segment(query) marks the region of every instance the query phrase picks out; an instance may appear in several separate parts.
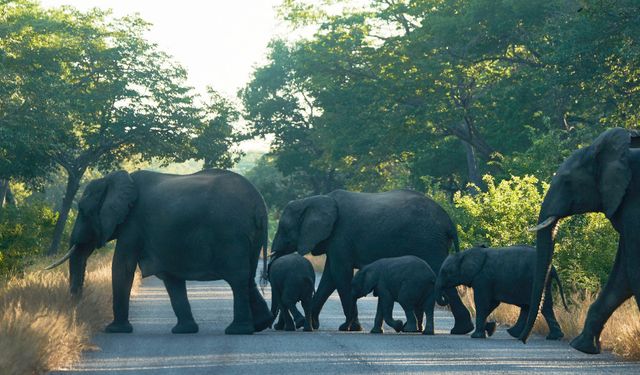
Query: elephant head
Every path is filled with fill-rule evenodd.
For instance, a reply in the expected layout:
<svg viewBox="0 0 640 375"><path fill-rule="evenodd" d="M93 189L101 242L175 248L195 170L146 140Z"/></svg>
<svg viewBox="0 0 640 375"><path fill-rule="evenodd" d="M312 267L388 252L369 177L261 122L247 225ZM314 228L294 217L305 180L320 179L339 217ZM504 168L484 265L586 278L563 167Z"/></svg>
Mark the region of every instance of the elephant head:
<svg viewBox="0 0 640 375"><path fill-rule="evenodd" d="M539 214L538 225L530 230L537 231L537 255L528 320L520 338L524 343L529 335L535 321L543 291L549 272L554 249L554 232L559 219L576 214L591 212L602 212L611 220L618 210L625 195L631 179L631 170L629 165L630 147L637 147L636 143L640 140L640 133L618 128L614 128L604 132L589 146L575 151L562 163L553 177L549 189L544 198Z"/></svg>
<svg viewBox="0 0 640 375"><path fill-rule="evenodd" d="M321 248L321 243L331 235L333 228L338 216L338 212L337 205L334 199L325 195L320 195L289 202L283 211L279 223L277 231L272 244L272 252L278 256L296 251L303 256L311 251L315 255L323 253L325 249Z"/></svg>
<svg viewBox="0 0 640 375"><path fill-rule="evenodd" d="M70 270L70 290L73 295L81 295L87 260L96 248L101 248L115 236L116 227L124 221L133 203L137 198L137 190L132 179L126 171L117 171L102 178L91 181L86 187L78 205L78 214L70 238L71 247L67 254L46 269L57 267L68 259Z"/></svg>
<svg viewBox="0 0 640 375"><path fill-rule="evenodd" d="M351 293L354 300L363 297L372 292L377 282L377 278L373 270L369 269L365 267L357 272L355 276L353 277L351 285L352 286Z"/></svg>
<svg viewBox="0 0 640 375"><path fill-rule="evenodd" d="M486 252L481 248L473 248L468 250L450 255L446 258L442 265L437 278L434 292L437 296L441 296L443 290L461 285L471 286L472 281L481 271L486 260Z"/></svg>

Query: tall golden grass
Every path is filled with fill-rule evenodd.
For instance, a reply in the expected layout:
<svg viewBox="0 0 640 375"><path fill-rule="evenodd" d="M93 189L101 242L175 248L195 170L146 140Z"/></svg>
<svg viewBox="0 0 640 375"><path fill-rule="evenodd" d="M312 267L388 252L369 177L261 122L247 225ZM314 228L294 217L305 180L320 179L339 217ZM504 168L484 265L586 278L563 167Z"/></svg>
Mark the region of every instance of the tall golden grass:
<svg viewBox="0 0 640 375"><path fill-rule="evenodd" d="M601 335L602 348L608 350L625 359L632 360L640 360L640 312L635 300L631 298L616 310L607 323ZM564 340L570 340L579 335L582 329L589 307L595 299L595 294L585 294L575 293L568 297L569 305L569 311L565 310L558 302L554 308L554 312L565 335ZM514 305L502 304L490 315L489 319L508 326L515 324L520 309ZM472 289L459 287L460 293L465 304L475 316ZM533 329L534 333L545 335L549 332L543 317L539 315Z"/></svg>
<svg viewBox="0 0 640 375"><path fill-rule="evenodd" d="M70 297L67 273L68 267L63 266L51 271L34 270L26 273L24 277L12 279L0 286L0 363L0 374L38 374L54 369L66 367L78 360L83 350L95 349L90 340L91 334L102 329L112 316L111 307L111 253L104 253L92 257L89 261L83 295L79 301L75 301Z"/></svg>

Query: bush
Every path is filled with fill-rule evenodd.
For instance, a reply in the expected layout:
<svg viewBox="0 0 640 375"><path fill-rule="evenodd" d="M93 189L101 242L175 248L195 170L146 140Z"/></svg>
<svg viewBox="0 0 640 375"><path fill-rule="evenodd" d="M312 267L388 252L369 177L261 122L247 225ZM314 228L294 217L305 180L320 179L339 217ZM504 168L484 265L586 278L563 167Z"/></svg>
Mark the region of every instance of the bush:
<svg viewBox="0 0 640 375"><path fill-rule="evenodd" d="M0 209L0 277L5 277L20 274L33 260L35 256L43 253L48 246L51 238L57 215L49 206L42 202L31 202L27 205L16 206L8 206Z"/></svg>
<svg viewBox="0 0 640 375"><path fill-rule="evenodd" d="M486 190L475 195L456 193L453 204L443 204L450 212L457 225L462 249L483 243L492 246L507 246L519 244L535 245L535 234L526 230L536 224L540 206L549 185L532 176L515 177L496 183L492 176L487 175L483 179L487 187ZM607 279L611 269L617 247L617 234L603 214L576 215L560 222L556 239L556 252L553 261L565 285L576 290L596 291Z"/></svg>

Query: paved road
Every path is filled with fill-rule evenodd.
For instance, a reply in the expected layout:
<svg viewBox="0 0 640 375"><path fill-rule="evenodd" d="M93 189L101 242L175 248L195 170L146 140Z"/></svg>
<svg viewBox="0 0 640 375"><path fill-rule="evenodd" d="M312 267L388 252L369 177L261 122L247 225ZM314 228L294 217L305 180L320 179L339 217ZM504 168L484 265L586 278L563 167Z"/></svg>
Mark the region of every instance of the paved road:
<svg viewBox="0 0 640 375"><path fill-rule="evenodd" d="M343 318L337 295L332 296L321 313L321 330L314 332L278 332L271 330L249 336L227 336L222 333L232 316L232 297L230 289L225 282L189 283L189 295L195 317L200 326L200 333L193 335L173 335L169 332L175 321L166 292L158 278L147 278L131 305L131 321L134 326L134 334L99 334L93 340L102 350L87 353L82 361L72 369L54 374L253 374L364 374L473 373L580 374L593 373L640 374L640 363L619 362L610 354L591 356L580 353L570 348L566 342L549 342L540 337L532 338L526 346L512 339L501 326L491 339L480 340L446 334L454 322L449 312L440 309L436 315L436 336L427 337L417 334L386 333L382 335L373 335L362 332L336 332ZM359 304L362 322L366 330L371 329L375 308L375 299L366 297ZM400 308L395 308L399 318L402 314ZM270 301L269 289L264 291Z"/></svg>

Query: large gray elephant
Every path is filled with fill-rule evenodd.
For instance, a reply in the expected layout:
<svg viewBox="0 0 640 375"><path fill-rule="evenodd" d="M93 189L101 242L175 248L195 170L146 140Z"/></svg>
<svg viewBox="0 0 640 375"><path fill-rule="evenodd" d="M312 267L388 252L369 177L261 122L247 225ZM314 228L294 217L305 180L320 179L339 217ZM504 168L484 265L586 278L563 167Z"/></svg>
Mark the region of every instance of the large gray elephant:
<svg viewBox="0 0 640 375"><path fill-rule="evenodd" d="M277 254L284 254L296 251L303 255L310 252L314 255L326 254L326 265L312 304L312 317L315 330L319 327L319 314L324 304L332 292L337 288L346 319L339 330L362 330L358 318L357 308L352 310L351 284L354 268L359 269L377 259L407 255L414 255L426 261L433 270L439 270L451 247L458 251L458 238L455 226L446 212L435 202L424 195L410 190L398 190L381 193L361 193L337 190L325 195L319 195L289 202L283 211L271 250ZM462 303L454 287L445 291L455 319L455 324L451 331L452 334L465 334L474 329L469 312Z"/></svg>
<svg viewBox="0 0 640 375"><path fill-rule="evenodd" d="M518 337L522 331L529 309L530 295L533 279L536 255L535 247L520 245L503 248L496 248L476 247L450 256L444 261L437 279L436 288L436 294L442 287L454 287L461 285L473 288L476 313L476 329L471 338L485 338L487 334L491 336L495 330L495 322L486 323L486 319L501 302L519 306L521 310L516 324L507 331L512 337ZM546 339L557 340L564 336L553 311L553 299L551 289L551 279L555 279L559 289L563 304L567 308L560 280L555 269L551 267L550 278L545 286L545 298L542 308L542 314L546 320L550 331Z"/></svg>
<svg viewBox="0 0 640 375"><path fill-rule="evenodd" d="M228 334L249 334L269 327L273 319L268 307L255 285L255 276L261 248L266 257L268 223L265 204L259 192L243 177L230 171L218 170L207 170L189 175L174 175L145 171L133 172L119 171L89 182L79 203L79 212L70 237L71 250L49 269L69 260L71 294L81 295L87 260L94 250L113 240L117 240L112 266L113 310L114 321L106 327L106 332L133 332L128 319L130 294L135 268L139 265L143 277L154 275L163 280L178 322L172 329L172 333L195 333L199 329L193 318L184 280L226 280L233 290L234 308L234 319L224 332Z"/></svg>
<svg viewBox="0 0 640 375"><path fill-rule="evenodd" d="M537 230L537 259L529 315L524 329L520 337L525 343L535 321L545 281L548 276L554 248L553 236L559 219L576 214L591 212L603 212L620 236L617 253L609 279L594 303L590 307L581 334L571 341L571 346L580 351L595 354L600 352L600 335L605 324L611 315L624 301L633 296L640 308L640 150L633 149L640 147L640 133L620 128L613 128L604 132L589 146L573 152L560 166L552 179L550 187L543 201L539 215L539 223L533 230Z"/></svg>

